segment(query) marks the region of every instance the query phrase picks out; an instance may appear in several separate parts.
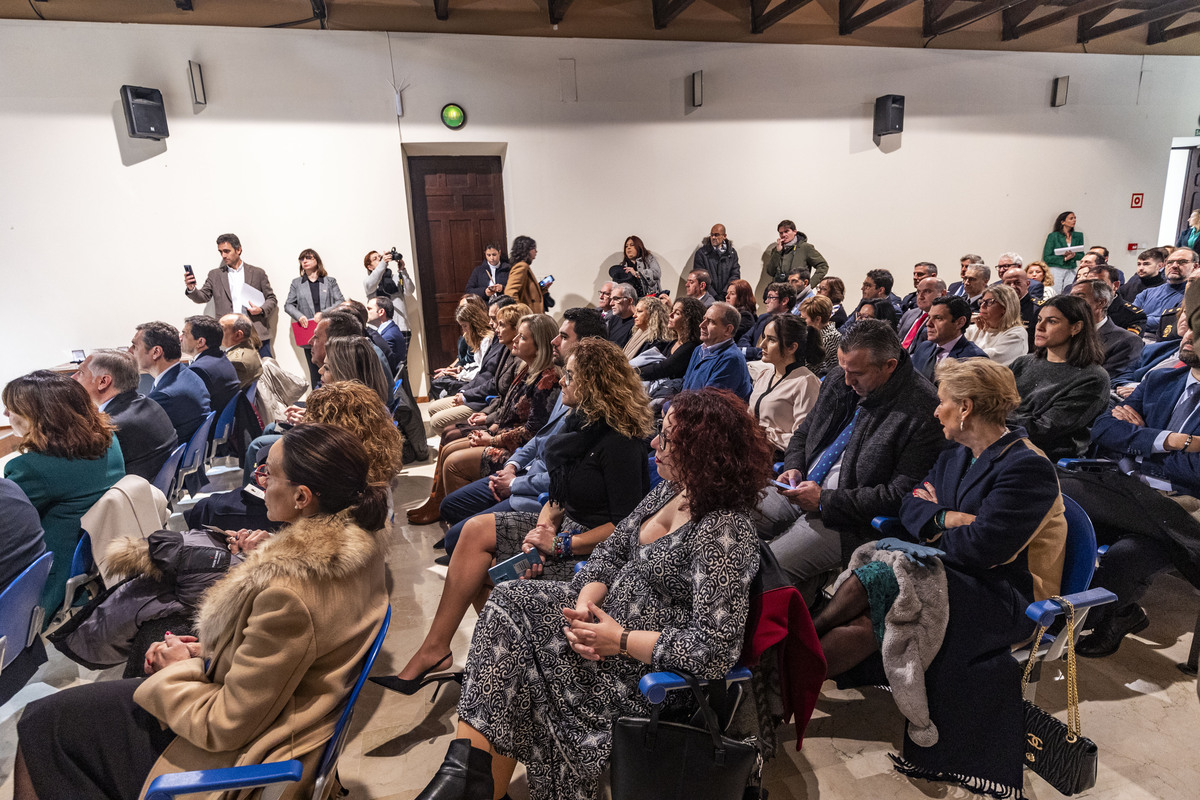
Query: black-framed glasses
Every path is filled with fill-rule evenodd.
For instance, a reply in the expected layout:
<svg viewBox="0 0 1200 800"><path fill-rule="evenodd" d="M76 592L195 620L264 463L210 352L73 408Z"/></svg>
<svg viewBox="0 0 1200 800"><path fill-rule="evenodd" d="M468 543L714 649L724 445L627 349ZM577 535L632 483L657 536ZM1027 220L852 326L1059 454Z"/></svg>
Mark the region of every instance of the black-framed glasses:
<svg viewBox="0 0 1200 800"><path fill-rule="evenodd" d="M659 420L656 425L655 430L655 435L659 440L660 443L659 450L664 451L668 450L671 445L671 441L665 430L663 421Z"/></svg>
<svg viewBox="0 0 1200 800"><path fill-rule="evenodd" d="M565 369L561 377L560 382L562 387L569 386L574 380L573 370Z"/></svg>

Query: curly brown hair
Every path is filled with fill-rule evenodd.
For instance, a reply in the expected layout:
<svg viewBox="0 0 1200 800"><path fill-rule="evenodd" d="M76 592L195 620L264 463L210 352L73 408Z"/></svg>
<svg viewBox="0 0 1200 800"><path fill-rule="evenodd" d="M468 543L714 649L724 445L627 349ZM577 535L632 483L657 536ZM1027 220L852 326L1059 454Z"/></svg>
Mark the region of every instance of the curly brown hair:
<svg viewBox="0 0 1200 800"><path fill-rule="evenodd" d="M373 483L388 483L402 468L403 439L387 409L374 391L358 381L339 381L327 384L311 392L308 398L305 419L305 423L326 423L346 429L364 444L370 463L368 480Z"/></svg>
<svg viewBox="0 0 1200 800"><path fill-rule="evenodd" d="M68 376L45 370L38 370L12 380L4 388L0 398L8 410L25 418L29 423L29 431L19 444L20 452L31 451L60 458L93 460L103 457L111 446L116 428L107 414L98 411L83 386Z"/></svg>
<svg viewBox="0 0 1200 800"><path fill-rule="evenodd" d="M750 414L745 402L728 390L709 387L696 391L684 391L675 396L667 413L672 416L673 432L669 443L675 483L686 489L691 520L698 521L708 514L720 510L748 512L760 502L771 479L771 449L762 428Z"/></svg>
<svg viewBox="0 0 1200 800"><path fill-rule="evenodd" d="M579 402L576 411L590 421L603 420L610 428L629 438L645 438L651 434L653 421L649 398L638 375L630 365L621 348L609 341L592 336L579 341L572 355L574 360L573 377Z"/></svg>

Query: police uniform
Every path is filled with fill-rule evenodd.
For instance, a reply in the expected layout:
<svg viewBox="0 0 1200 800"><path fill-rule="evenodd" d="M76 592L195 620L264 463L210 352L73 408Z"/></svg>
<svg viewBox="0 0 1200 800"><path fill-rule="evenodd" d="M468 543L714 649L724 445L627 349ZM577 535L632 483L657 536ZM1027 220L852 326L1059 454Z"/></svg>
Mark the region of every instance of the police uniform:
<svg viewBox="0 0 1200 800"><path fill-rule="evenodd" d="M1139 335L1143 333L1147 320L1147 315L1142 309L1117 296L1110 305L1107 311L1108 317L1118 326Z"/></svg>

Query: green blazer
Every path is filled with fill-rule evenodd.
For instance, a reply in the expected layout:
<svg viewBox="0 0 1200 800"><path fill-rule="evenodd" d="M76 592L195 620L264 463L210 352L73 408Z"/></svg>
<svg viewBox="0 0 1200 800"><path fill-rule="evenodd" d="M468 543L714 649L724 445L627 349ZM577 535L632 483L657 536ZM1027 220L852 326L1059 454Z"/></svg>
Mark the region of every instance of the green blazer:
<svg viewBox="0 0 1200 800"><path fill-rule="evenodd" d="M1069 264L1064 262L1063 256L1055 255L1053 250L1069 246L1074 247L1084 245L1084 237L1082 233L1076 230L1072 233L1070 244L1067 242L1065 234L1060 231L1051 232L1047 237L1043 250L1042 259L1049 267L1064 269L1072 269L1077 266L1082 257L1079 253Z"/></svg>
<svg viewBox="0 0 1200 800"><path fill-rule="evenodd" d="M80 519L102 495L125 475L124 459L118 440L114 437L105 455L97 459L67 459L34 452L29 452L16 456L5 465L3 476L17 483L38 511L45 534L45 545L53 554L53 563L47 583L42 595L42 603L47 612L47 621L61 604L75 548L81 536Z"/></svg>

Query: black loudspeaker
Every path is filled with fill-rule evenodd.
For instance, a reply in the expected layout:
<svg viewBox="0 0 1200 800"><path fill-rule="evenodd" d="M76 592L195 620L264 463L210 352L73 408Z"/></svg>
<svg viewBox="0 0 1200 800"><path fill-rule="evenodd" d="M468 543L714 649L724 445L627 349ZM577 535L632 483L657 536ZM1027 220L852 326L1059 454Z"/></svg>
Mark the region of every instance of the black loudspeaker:
<svg viewBox="0 0 1200 800"><path fill-rule="evenodd" d="M903 128L903 122L905 98L901 95L885 95L876 98L874 112L874 136L879 137L884 135L902 132Z"/></svg>
<svg viewBox="0 0 1200 800"><path fill-rule="evenodd" d="M120 91L129 137L159 140L167 138L169 133L161 91L156 89L123 85Z"/></svg>

